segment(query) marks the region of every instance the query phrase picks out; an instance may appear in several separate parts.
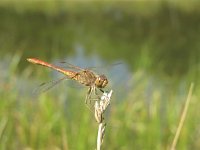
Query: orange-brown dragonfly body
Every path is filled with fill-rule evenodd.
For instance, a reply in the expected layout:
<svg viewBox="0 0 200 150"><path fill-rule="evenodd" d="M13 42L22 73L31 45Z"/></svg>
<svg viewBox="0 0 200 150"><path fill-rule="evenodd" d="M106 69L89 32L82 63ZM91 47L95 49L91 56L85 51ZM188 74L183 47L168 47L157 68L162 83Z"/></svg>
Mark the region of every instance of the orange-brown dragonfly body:
<svg viewBox="0 0 200 150"><path fill-rule="evenodd" d="M97 75L92 71L87 69L83 69L76 66L73 67L81 71L76 71L65 69L43 61L35 58L27 58L27 61L32 62L30 63L41 65L55 70L62 73L68 77L70 79L76 80L78 82L86 86L89 86L88 92L86 97L86 101L85 101L87 104L87 100L91 98L91 94L94 92L96 95L96 88L100 89L102 92L102 88L104 88L108 83L108 81L105 75Z"/></svg>

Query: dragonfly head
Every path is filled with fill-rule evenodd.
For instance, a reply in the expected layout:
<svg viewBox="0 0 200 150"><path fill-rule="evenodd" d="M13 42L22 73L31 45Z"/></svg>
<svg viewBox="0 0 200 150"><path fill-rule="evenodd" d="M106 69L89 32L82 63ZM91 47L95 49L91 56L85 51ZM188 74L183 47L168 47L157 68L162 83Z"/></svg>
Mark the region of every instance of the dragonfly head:
<svg viewBox="0 0 200 150"><path fill-rule="evenodd" d="M108 80L105 75L101 75L97 77L95 81L95 86L99 88L103 88L108 84Z"/></svg>

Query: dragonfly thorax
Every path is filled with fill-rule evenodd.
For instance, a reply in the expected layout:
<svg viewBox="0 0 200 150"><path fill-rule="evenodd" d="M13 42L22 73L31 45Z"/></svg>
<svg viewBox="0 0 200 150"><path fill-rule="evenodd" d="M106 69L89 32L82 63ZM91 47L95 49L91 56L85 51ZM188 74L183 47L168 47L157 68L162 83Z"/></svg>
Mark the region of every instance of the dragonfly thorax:
<svg viewBox="0 0 200 150"><path fill-rule="evenodd" d="M101 75L97 77L95 81L95 86L98 88L103 88L108 84L108 80L105 75Z"/></svg>

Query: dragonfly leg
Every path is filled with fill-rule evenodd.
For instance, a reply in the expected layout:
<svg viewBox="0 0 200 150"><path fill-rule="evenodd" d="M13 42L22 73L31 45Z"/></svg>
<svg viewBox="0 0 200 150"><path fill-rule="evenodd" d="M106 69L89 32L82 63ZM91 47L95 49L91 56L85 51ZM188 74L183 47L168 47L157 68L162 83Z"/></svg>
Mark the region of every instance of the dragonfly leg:
<svg viewBox="0 0 200 150"><path fill-rule="evenodd" d="M94 91L95 95L96 96L97 96L96 100L100 100L101 99L98 93L97 94L97 90L96 87ZM101 89L98 89L102 92L105 92Z"/></svg>
<svg viewBox="0 0 200 150"><path fill-rule="evenodd" d="M103 94L105 91L101 89L99 89Z"/></svg>
<svg viewBox="0 0 200 150"><path fill-rule="evenodd" d="M97 91L97 88L95 87L90 87L88 90L86 97L85 103L87 104L88 99L89 100L89 104L91 104L92 101L99 101L101 98ZM101 89L99 89L100 91L104 93L105 92ZM91 97L94 96L96 97Z"/></svg>
<svg viewBox="0 0 200 150"><path fill-rule="evenodd" d="M90 88L88 89L85 101L86 105L88 101L91 97L91 95L92 87L88 87Z"/></svg>
<svg viewBox="0 0 200 150"><path fill-rule="evenodd" d="M85 103L87 104L88 99L89 100L89 104L91 104L92 99L94 101L100 100L100 98L98 94L95 86L91 86L88 90L86 97ZM95 98L91 97L94 96L95 96ZM97 97L96 98L96 96L97 96Z"/></svg>

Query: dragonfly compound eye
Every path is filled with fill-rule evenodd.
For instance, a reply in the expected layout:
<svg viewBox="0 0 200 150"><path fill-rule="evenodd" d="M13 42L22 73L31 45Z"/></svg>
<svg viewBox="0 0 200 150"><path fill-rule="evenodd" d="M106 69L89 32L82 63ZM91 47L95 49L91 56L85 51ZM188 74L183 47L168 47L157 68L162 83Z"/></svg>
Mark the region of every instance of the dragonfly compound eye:
<svg viewBox="0 0 200 150"><path fill-rule="evenodd" d="M108 80L106 79L105 78L102 84L103 89L108 83Z"/></svg>
<svg viewBox="0 0 200 150"><path fill-rule="evenodd" d="M108 83L108 81L106 77L104 76L106 75L102 75L97 78L95 83L98 88L104 88Z"/></svg>

